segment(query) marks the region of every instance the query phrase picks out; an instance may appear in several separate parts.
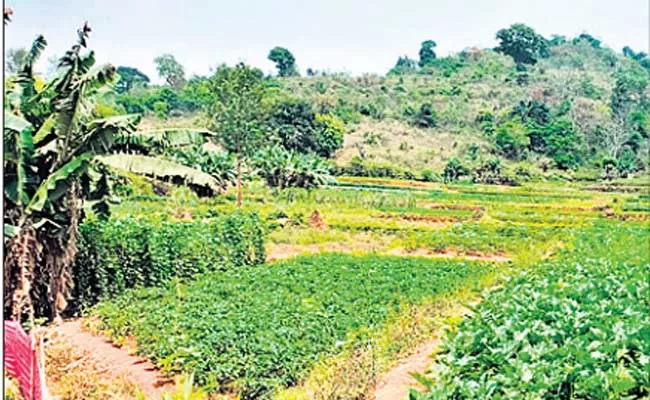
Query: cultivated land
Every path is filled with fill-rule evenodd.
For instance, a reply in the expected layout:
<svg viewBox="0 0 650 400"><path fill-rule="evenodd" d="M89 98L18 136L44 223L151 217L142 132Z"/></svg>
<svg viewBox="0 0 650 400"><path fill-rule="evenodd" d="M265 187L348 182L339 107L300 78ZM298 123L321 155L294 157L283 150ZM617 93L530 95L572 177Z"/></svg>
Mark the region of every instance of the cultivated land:
<svg viewBox="0 0 650 400"><path fill-rule="evenodd" d="M391 368L432 339L442 336L443 350L431 378L419 378L435 393L421 398L453 398L454 393L475 398L490 392L507 397L525 386L541 394L556 393L554 384L565 380L555 366L570 356L560 350L565 345L587 345L589 362L573 364L574 379L563 390L647 394L647 330L650 316L643 306L649 295L646 275L650 261L646 246L628 246L631 240L647 241L650 216L643 180L611 187L613 192L583 184L539 184L516 187L435 184L360 178L342 178L338 186L309 191L291 190L275 196L262 186L250 186L243 209L258 213L265 226L268 263L216 271L152 288L131 289L84 311L86 325L120 343L127 343L169 375L192 371L196 383L208 391L251 399L367 398ZM235 207L230 195L213 200L200 200L182 191L169 197L135 195L114 209L111 219L118 220L135 214L150 220L156 212L167 216L168 223L190 224L231 214ZM464 307L471 302L476 317L463 319ZM470 356L486 369L463 367ZM484 365L497 343L504 350ZM595 326L568 327L577 318ZM489 338L491 344L466 341L475 336ZM582 377L591 371L602 371L585 383ZM519 326L526 332L550 330L523 338ZM461 384L453 377L471 373ZM417 373L426 374L421 364L414 363ZM528 358L523 359L520 350L530 348ZM594 276L604 282L593 288ZM441 335L446 328L453 328L450 336ZM476 388L469 382L483 382Z"/></svg>

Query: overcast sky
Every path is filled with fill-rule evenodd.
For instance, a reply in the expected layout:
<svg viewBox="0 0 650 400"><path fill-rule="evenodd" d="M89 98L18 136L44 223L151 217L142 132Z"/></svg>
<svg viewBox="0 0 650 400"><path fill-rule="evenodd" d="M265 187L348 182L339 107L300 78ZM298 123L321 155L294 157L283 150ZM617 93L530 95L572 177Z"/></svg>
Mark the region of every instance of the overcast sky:
<svg viewBox="0 0 650 400"><path fill-rule="evenodd" d="M158 82L153 59L162 53L171 53L185 66L187 75L209 73L211 67L224 62L231 64L240 61L255 65L266 72L274 71L273 64L265 58L273 46L287 47L295 56L301 72L309 67L320 70L343 71L354 73L385 73L404 53L416 59L420 43L427 38L438 43L437 54L442 55L457 52L468 46L494 47L496 31L515 22L526 23L545 36L555 33L572 37L585 31L601 39L608 46L618 51L625 45L648 52L649 34L648 0L376 0L372 1L344 0L230 0L226 1L158 0L5 0L5 6L14 9L13 22L5 27L5 48L29 46L38 33L43 33L50 44L42 60L61 54L74 42L76 29L87 19L93 30L89 43L99 61L137 67Z"/></svg>

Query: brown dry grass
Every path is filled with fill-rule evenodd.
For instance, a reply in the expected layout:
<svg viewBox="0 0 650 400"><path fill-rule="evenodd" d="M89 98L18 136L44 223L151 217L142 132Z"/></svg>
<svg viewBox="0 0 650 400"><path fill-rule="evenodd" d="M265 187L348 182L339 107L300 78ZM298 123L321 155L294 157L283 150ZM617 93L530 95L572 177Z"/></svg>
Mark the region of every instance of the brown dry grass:
<svg viewBox="0 0 650 400"><path fill-rule="evenodd" d="M51 334L44 342L45 363L48 388L53 396L60 400L90 400L137 399L138 387L125 376L116 377L106 373L105 369L100 368L90 359L89 355L75 349L56 334Z"/></svg>

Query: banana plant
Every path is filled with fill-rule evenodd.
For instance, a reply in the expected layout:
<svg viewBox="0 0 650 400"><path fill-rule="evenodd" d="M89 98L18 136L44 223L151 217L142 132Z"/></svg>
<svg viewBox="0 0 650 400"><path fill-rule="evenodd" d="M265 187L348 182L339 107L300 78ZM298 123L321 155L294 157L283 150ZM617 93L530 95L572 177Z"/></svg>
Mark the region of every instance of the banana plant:
<svg viewBox="0 0 650 400"><path fill-rule="evenodd" d="M5 237L4 281L5 285L5 313L13 319L28 318L33 321L35 315L56 319L65 308L72 282L70 266L76 254L77 228L83 216L83 200L96 200L100 208L108 193L98 156L109 152L115 141L115 137L133 131L138 121L138 116L123 116L103 118L95 113L96 94L108 89L117 76L113 65L96 66L94 53L86 50L90 28L87 23L78 32L77 41L59 61L57 75L51 82L43 83L33 74L33 66L48 42L41 36L37 38L30 50L22 70L14 80L7 82L5 89L4 163Z"/></svg>

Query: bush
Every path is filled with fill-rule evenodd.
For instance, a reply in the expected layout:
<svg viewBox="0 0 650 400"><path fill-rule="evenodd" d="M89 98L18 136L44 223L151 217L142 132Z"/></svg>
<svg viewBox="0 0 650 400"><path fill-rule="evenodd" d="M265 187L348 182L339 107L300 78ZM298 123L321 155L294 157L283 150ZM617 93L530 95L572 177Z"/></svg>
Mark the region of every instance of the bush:
<svg viewBox="0 0 650 400"><path fill-rule="evenodd" d="M366 161L358 157L354 157L348 165L340 168L334 172L338 175L344 175L364 177L385 178L408 179L415 179L417 174L407 169L398 167L389 163L379 163Z"/></svg>
<svg viewBox="0 0 650 400"><path fill-rule="evenodd" d="M345 124L334 115L324 114L316 114L309 103L299 100L292 99L279 102L273 106L267 123L285 149L306 153L314 152L325 157L331 157L335 151L341 148L343 144L343 135L345 131Z"/></svg>
<svg viewBox="0 0 650 400"><path fill-rule="evenodd" d="M307 155L288 151L277 145L276 147L264 149L258 152L254 157L253 164L257 171L258 176L265 180L268 186L272 188L284 189L290 187L296 187L309 189L318 187L334 181L328 165L324 163L322 159L314 155Z"/></svg>
<svg viewBox="0 0 650 400"><path fill-rule="evenodd" d="M415 126L422 128L431 128L436 126L437 122L437 115L435 111L430 104L422 104L417 112L415 112L411 119L411 123Z"/></svg>
<svg viewBox="0 0 650 400"><path fill-rule="evenodd" d="M81 306L89 306L101 300L122 293L125 289L140 286L161 286L173 278L187 279L198 273L215 270L223 270L239 266L261 264L265 260L263 232L262 224L256 213L236 212L230 215L208 220L185 222L130 218L104 221L88 219L80 227L77 257L73 266L73 279L74 283L72 311Z"/></svg>
<svg viewBox="0 0 650 400"><path fill-rule="evenodd" d="M453 156L446 165L443 172L443 176L444 182L453 182L458 180L464 176L466 177L471 175L471 171L457 158Z"/></svg>
<svg viewBox="0 0 650 400"><path fill-rule="evenodd" d="M505 157L516 160L521 159L530 145L530 141L525 126L520 122L516 120L511 120L499 126L495 139L495 143L497 148Z"/></svg>
<svg viewBox="0 0 650 400"><path fill-rule="evenodd" d="M345 133L345 126L343 122L334 115L328 114L316 114L315 119L317 131L316 134L316 153L324 157L329 157L333 156L335 152L343 146L343 137Z"/></svg>

